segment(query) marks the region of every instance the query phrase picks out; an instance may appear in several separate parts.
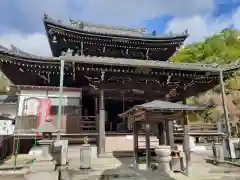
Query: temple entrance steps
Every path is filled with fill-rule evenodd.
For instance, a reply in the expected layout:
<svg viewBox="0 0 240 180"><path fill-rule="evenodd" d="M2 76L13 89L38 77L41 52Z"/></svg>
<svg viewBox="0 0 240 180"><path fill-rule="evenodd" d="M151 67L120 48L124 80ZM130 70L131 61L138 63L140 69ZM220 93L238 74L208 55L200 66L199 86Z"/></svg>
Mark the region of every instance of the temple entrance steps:
<svg viewBox="0 0 240 180"><path fill-rule="evenodd" d="M80 121L79 122L80 132L86 133L89 132L97 132L97 123L96 116L82 116Z"/></svg>

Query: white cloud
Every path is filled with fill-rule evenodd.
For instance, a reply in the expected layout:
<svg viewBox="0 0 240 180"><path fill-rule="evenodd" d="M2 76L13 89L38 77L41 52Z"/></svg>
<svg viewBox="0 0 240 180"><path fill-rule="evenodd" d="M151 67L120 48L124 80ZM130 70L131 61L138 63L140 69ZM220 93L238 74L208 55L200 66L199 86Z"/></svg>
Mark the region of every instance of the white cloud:
<svg viewBox="0 0 240 180"><path fill-rule="evenodd" d="M240 7L238 8L237 9L234 14L232 18L233 22L235 28L240 29Z"/></svg>
<svg viewBox="0 0 240 180"><path fill-rule="evenodd" d="M9 33L2 36L0 36L0 44L8 48L10 48L11 44L12 44L17 47L24 51L38 55L46 56L50 56L51 54L48 41L46 36L45 34L37 33L29 35L19 34L21 33L17 33L11 32L13 33Z"/></svg>
<svg viewBox="0 0 240 180"><path fill-rule="evenodd" d="M76 1L77 7L82 7L78 17L88 20L96 22L108 23L112 24L131 25L136 25L141 24L144 20L148 20L162 15L169 14L179 16L186 16L191 15L197 13L203 13L208 12L214 10L214 0L203 1L195 0L167 0L169 1L163 0L120 0L122 1L116 0L89 0L85 1Z"/></svg>
<svg viewBox="0 0 240 180"><path fill-rule="evenodd" d="M39 20L43 17L43 13L48 13L52 18L65 20L69 17L76 19L81 19L97 23L101 23L117 25L137 26L142 25L143 21L152 19L159 16L168 14L172 15L176 18L169 22L166 32L170 30L174 32L182 32L188 28L190 35L187 41L187 43L198 41L227 27L232 23L233 23L236 28L240 28L240 8L236 11L232 17L228 18L218 17L220 18L213 18L209 15L214 11L215 5L213 0L202 1L196 0L147 0L97 0L77 0L73 1L63 0L45 0L39 1L31 0L31 2L27 1L22 1L18 0L14 6L21 14L28 23L29 26L43 27ZM13 44L25 51L41 55L51 55L49 45L45 34L37 33L28 35L12 31L0 36L0 44L7 45ZM13 12L9 10L9 16L14 16ZM8 0L3 1L6 5Z"/></svg>
<svg viewBox="0 0 240 180"><path fill-rule="evenodd" d="M240 8L238 8L233 14L232 16L228 17L222 17L214 18L209 15L197 15L189 17L181 18L175 18L169 22L166 32L170 31L178 33L184 31L182 30L188 29L190 35L188 39L187 38L186 43L190 43L203 40L205 38L219 32L225 28L227 28L231 25L235 26L233 27L239 29L240 29Z"/></svg>
<svg viewBox="0 0 240 180"><path fill-rule="evenodd" d="M89 20L94 22L101 23L124 25L139 25L145 20L151 19L166 14L186 16L191 15L197 13L203 13L208 12L214 10L214 0L201 1L197 0L167 0L120 0L71 0L73 1L65 0L30 0L32 1L22 0L12 0L2 0L3 2L1 6L11 10L4 15L6 16L9 12L8 17L12 16L16 18L20 17L26 21L28 21L29 25L39 26L39 18L40 20L45 12L54 18L65 20L70 16L75 19ZM17 17L14 12L18 13Z"/></svg>

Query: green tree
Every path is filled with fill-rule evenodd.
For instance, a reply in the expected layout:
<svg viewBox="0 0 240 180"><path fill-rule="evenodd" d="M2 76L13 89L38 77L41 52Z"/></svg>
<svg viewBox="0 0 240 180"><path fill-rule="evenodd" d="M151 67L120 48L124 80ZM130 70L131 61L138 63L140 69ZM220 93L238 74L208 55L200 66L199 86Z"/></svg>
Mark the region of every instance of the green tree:
<svg viewBox="0 0 240 180"><path fill-rule="evenodd" d="M209 63L214 63L223 64L230 63L240 58L240 34L237 30L231 29L225 29L218 34L217 34L205 39L204 41L195 43L188 45L184 48L180 49L180 50L176 55L171 58L172 61L177 62L188 62Z"/></svg>
<svg viewBox="0 0 240 180"><path fill-rule="evenodd" d="M222 64L226 64L234 62L240 58L240 35L239 31L232 29L224 29L219 33L205 39L204 41L195 43L188 45L184 48L180 49L177 54L170 59L175 62L213 63ZM201 105L205 105L209 106L208 110L200 114L199 114L204 121L215 121L223 116L223 110L221 101L221 97L218 88L209 91L198 96L189 98L188 102L191 104ZM228 92L227 99L227 103L230 115L232 122L238 122L240 118L240 74L236 74L236 76L226 82L225 83L226 91Z"/></svg>
<svg viewBox="0 0 240 180"><path fill-rule="evenodd" d="M0 72L0 94L8 94L9 93L7 89L10 83L8 79Z"/></svg>

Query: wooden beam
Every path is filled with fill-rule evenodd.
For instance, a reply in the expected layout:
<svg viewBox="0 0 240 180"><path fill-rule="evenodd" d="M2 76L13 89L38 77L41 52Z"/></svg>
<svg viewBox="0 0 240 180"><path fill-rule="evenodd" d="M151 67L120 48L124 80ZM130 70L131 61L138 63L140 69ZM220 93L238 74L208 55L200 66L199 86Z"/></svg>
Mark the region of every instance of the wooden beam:
<svg viewBox="0 0 240 180"><path fill-rule="evenodd" d="M145 142L146 148L146 161L147 169L150 169L151 167L151 158L150 143L150 124L145 124L145 129L146 135L145 133L145 138L146 144Z"/></svg>
<svg viewBox="0 0 240 180"><path fill-rule="evenodd" d="M190 159L190 154L189 139L189 132L188 119L188 115L187 111L184 111L183 114L183 120L184 140L183 150L184 150L186 161L186 165L185 172L187 176L189 175L189 171ZM183 104L187 104L186 97L183 102L185 103Z"/></svg>
<svg viewBox="0 0 240 180"><path fill-rule="evenodd" d="M133 143L134 151L134 166L137 170L138 168L139 160L138 151L139 147L138 149L138 139L139 125L138 123L133 121L133 141L134 145Z"/></svg>
<svg viewBox="0 0 240 180"><path fill-rule="evenodd" d="M171 89L178 86L175 85L174 87L174 85L170 86L158 84L153 84L143 83L139 84L135 83L102 83L98 85L99 84L94 83L94 85L98 86L101 89L116 89L127 90L136 89L144 91L162 91L167 92Z"/></svg>

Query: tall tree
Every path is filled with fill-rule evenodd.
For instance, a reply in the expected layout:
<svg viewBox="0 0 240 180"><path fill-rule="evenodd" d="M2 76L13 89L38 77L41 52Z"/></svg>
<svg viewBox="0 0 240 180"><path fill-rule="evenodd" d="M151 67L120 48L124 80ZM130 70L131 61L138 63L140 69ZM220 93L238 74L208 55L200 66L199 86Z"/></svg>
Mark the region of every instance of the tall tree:
<svg viewBox="0 0 240 180"><path fill-rule="evenodd" d="M240 58L240 35L239 31L232 29L224 29L219 33L207 38L203 41L188 45L184 48L180 49L176 55L171 58L172 61L177 62L183 62L206 63L210 63L225 64L229 63L234 62ZM214 89L195 97L190 98L189 102L200 105L208 105L210 109L199 115L206 121L215 121L223 116L223 111L220 94L218 90ZM236 74L236 76L229 80L230 81L225 82L228 94L227 97L227 104L232 122L237 122L240 118L240 74Z"/></svg>

